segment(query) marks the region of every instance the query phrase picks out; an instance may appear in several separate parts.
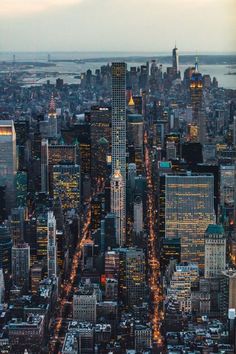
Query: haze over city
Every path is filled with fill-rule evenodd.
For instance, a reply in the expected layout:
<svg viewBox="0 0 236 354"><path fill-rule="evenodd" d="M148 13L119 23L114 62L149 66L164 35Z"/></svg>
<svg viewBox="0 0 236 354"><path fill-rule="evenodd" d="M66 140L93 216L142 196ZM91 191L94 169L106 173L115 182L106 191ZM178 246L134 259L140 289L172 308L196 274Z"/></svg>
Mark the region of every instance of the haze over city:
<svg viewBox="0 0 236 354"><path fill-rule="evenodd" d="M234 0L0 0L0 284L0 354L236 354L236 30L236 7Z"/></svg>
<svg viewBox="0 0 236 354"><path fill-rule="evenodd" d="M0 11L0 29L1 33L0 46L1 51L133 51L153 51L158 52L169 51L171 45L176 41L182 52L236 52L235 26L236 20L236 6L234 0L200 0L196 1L182 0L66 0L2 0Z"/></svg>

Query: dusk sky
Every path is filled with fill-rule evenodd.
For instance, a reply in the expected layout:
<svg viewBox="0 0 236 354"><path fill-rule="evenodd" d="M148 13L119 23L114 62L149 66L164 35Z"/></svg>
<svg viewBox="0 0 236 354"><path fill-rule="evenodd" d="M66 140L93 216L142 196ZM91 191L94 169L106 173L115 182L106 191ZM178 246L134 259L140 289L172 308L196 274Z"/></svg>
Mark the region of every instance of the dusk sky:
<svg viewBox="0 0 236 354"><path fill-rule="evenodd" d="M140 51L169 51L176 42L180 52L236 52L236 0L99 0L1 0L0 11L0 51Z"/></svg>

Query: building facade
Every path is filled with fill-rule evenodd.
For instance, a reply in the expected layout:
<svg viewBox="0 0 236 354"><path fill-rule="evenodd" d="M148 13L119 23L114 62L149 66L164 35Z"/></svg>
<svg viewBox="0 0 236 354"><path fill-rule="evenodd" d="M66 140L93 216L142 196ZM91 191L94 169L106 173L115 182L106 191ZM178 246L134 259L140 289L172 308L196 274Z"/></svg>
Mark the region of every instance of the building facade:
<svg viewBox="0 0 236 354"><path fill-rule="evenodd" d="M180 238L181 242L181 261L198 263L203 270L204 264L204 235L208 225L215 222L214 203L214 176L210 174L206 175L196 174L191 174L190 172L186 174L174 175L165 175L165 238Z"/></svg>

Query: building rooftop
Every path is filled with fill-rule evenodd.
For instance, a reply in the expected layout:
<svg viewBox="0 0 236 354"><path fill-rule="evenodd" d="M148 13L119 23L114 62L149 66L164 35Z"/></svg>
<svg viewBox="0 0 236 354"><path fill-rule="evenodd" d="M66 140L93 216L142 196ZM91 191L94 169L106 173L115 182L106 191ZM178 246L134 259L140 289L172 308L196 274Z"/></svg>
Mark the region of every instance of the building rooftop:
<svg viewBox="0 0 236 354"><path fill-rule="evenodd" d="M224 234L224 229L222 225L212 224L211 224L207 227L206 234Z"/></svg>

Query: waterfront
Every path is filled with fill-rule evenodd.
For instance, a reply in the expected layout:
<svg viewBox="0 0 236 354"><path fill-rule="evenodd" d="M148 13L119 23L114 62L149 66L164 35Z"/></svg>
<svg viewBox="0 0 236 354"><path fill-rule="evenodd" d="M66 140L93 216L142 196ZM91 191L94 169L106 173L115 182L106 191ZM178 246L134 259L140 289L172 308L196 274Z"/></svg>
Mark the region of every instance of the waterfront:
<svg viewBox="0 0 236 354"><path fill-rule="evenodd" d="M48 63L48 59L51 59L53 65L47 66L30 67L26 69L15 67L15 71L22 70L30 73L30 82L39 85L46 83L48 79L52 83L54 83L58 77L63 78L64 82L70 84L74 84L79 83L79 79L76 79L75 76L85 72L90 69L94 72L95 70L117 58L123 58L127 61L128 67L133 66L138 66L145 64L147 57L150 61L153 58L158 56L158 64L163 64L163 73L166 69L166 67L170 65L166 60L165 53L131 53L119 52L121 53L107 52L102 53L94 52L85 52L81 53L75 52L64 52L50 53L49 58L47 53L40 52L36 53L30 53L22 52L15 54L15 59L17 63L26 62ZM227 89L236 89L236 75L228 75L229 70L233 72L236 70L229 67L228 63L222 64L201 64L201 57L200 55L199 65L199 69L203 75L208 74L212 77L210 78L216 77L219 83L219 86ZM13 59L13 53L0 53L0 62L6 61L10 63ZM185 69L195 63L189 63L181 64L181 56L180 58L180 67L182 78ZM81 60L80 62L68 61L61 61L53 62L53 60Z"/></svg>

